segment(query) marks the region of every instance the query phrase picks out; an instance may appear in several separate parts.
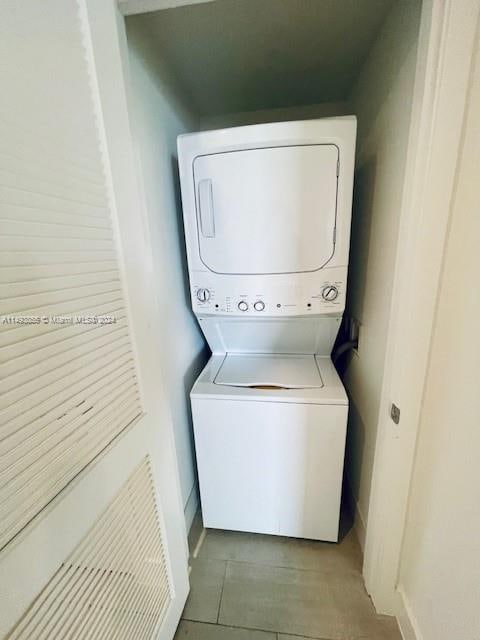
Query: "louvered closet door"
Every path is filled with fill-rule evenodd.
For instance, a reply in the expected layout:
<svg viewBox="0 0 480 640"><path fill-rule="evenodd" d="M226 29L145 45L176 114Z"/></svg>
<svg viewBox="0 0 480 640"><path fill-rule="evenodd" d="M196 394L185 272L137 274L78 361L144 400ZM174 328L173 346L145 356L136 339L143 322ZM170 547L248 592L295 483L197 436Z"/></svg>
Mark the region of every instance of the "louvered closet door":
<svg viewBox="0 0 480 640"><path fill-rule="evenodd" d="M170 418L161 387L162 372L154 320L157 313L150 281L148 237L143 226L131 144L121 58L122 34L114 1L90 2L83 0L4 0L0 6L0 435L0 638L36 639L95 638L122 640L172 638L188 590L184 523L177 480ZM121 159L111 140L114 127L116 144L121 143Z"/></svg>

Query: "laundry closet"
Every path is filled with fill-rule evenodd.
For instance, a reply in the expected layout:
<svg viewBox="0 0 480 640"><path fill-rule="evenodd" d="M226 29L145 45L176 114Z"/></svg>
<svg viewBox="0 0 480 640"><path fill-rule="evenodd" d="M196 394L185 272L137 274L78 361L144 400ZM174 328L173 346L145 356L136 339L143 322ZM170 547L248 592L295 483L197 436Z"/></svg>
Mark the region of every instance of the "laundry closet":
<svg viewBox="0 0 480 640"><path fill-rule="evenodd" d="M353 115L357 117L357 132L353 207L345 314L336 345L350 341L351 347L336 363L349 397L349 411L343 499L354 513L357 535L363 545L368 511L396 250L416 66L417 42L422 4L414 0L398 3L385 0L346 1L248 0L218 0L126 17L131 121L140 174L146 198L145 208L153 241L157 294L162 311L161 326L166 383L172 412L184 510L188 528L198 505L197 469L193 439L189 394L210 353L192 312L178 174L177 135L264 123L311 120ZM298 335L305 331L299 324ZM123 6L128 15L128 1Z"/></svg>
<svg viewBox="0 0 480 640"><path fill-rule="evenodd" d="M478 449L475 324L478 314L478 180L480 80L479 0L1 0L0 11L0 635L2 640L223 638L399 638L434 640L479 636L479 548ZM248 225L224 226L224 203L237 214L248 207ZM223 253L216 249L217 238L229 236ZM200 506L207 530L195 527ZM335 437L325 444L327 422Z"/></svg>

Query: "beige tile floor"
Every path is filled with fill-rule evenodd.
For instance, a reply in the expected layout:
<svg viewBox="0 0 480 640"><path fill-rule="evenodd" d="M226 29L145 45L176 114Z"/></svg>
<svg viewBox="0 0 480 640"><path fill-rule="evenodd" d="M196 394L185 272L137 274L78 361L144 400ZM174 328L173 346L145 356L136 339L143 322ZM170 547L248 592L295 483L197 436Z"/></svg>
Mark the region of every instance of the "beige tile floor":
<svg viewBox="0 0 480 640"><path fill-rule="evenodd" d="M402 640L394 619L376 614L364 587L361 575L361 553L353 531L349 527L348 518L343 516L341 542L334 544L270 536L213 530L208 530L196 558L191 558L191 589L175 639L185 640ZM203 528L199 514L194 523L189 539L192 552Z"/></svg>

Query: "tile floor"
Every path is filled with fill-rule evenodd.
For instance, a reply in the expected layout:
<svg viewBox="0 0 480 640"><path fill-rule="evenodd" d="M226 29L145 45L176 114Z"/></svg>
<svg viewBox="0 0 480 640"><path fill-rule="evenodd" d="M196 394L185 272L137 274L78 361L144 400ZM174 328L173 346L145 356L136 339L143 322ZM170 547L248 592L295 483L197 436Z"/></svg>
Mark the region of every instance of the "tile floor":
<svg viewBox="0 0 480 640"><path fill-rule="evenodd" d="M298 640L309 639L332 640L402 640L394 618L376 615L372 604L365 591L361 574L361 553L353 531L349 530L348 518L341 519L343 532L339 544L323 543L271 536L212 530L208 530L196 558L191 558L191 590L174 640ZM202 530L201 517L197 515L189 539L192 552Z"/></svg>

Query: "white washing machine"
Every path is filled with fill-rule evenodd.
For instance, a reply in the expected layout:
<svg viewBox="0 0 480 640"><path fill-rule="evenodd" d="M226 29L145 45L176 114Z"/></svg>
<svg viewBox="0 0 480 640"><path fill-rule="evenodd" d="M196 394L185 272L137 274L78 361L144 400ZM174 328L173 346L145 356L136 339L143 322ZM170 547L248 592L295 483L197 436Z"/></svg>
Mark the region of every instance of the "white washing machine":
<svg viewBox="0 0 480 640"><path fill-rule="evenodd" d="M249 126L180 136L178 143L180 173L192 306L214 355L190 392L203 516L206 527L266 533L333 541L337 540L348 406L345 390L329 358L344 311L348 261L356 122L354 116L310 121Z"/></svg>
<svg viewBox="0 0 480 640"><path fill-rule="evenodd" d="M191 394L204 523L208 527L333 541L337 541L348 401L343 387L329 357L309 355L234 355L213 355L195 384Z"/></svg>

